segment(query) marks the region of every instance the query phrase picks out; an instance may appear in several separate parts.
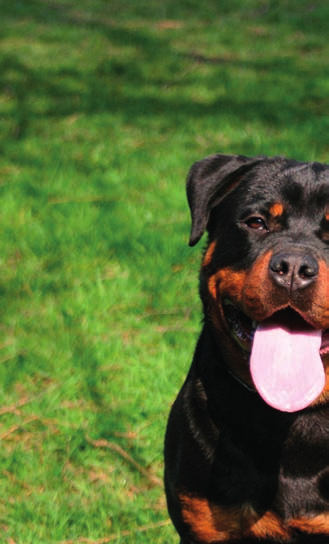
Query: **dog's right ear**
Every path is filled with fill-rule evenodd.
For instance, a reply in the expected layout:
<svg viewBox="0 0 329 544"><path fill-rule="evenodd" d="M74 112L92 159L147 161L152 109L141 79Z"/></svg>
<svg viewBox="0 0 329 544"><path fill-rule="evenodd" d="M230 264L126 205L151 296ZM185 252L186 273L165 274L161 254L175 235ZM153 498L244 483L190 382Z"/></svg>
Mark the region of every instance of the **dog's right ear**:
<svg viewBox="0 0 329 544"><path fill-rule="evenodd" d="M232 190L238 185L243 174L256 164L257 164L265 157L258 157L250 158L238 155L233 155L215 154L193 164L188 175L186 184L187 196L192 218L192 227L189 245L194 246L201 238L207 227L211 210Z"/></svg>

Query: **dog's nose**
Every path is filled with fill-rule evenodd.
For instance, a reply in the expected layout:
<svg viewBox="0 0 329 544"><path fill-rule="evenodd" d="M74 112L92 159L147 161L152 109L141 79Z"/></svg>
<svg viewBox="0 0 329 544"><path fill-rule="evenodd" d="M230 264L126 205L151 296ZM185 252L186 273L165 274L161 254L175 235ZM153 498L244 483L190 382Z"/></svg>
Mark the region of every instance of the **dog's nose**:
<svg viewBox="0 0 329 544"><path fill-rule="evenodd" d="M284 252L274 254L270 260L269 269L270 274L274 282L278 285L285 288L290 291L306 288L316 280L319 270L318 262L316 260L312 255L299 251L286 253Z"/></svg>

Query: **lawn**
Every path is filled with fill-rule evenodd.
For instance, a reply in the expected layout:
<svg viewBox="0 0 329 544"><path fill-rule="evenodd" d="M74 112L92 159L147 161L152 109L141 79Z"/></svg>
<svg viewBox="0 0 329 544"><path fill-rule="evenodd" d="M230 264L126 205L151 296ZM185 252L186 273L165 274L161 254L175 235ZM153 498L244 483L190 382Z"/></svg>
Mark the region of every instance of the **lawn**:
<svg viewBox="0 0 329 544"><path fill-rule="evenodd" d="M190 222L183 183L191 163L213 152L283 155L298 159L329 161L329 54L328 31L329 4L324 0L222 0L139 0L30 0L0 0L1 26L0 73L0 192L1 196L0 281L1 306L0 335L0 481L0 542L5 544L152 543L167 544L179 542L168 519L162 485L164 431L170 406L188 370L200 326L201 310L197 292L199 259L203 243L192 249L187 246Z"/></svg>

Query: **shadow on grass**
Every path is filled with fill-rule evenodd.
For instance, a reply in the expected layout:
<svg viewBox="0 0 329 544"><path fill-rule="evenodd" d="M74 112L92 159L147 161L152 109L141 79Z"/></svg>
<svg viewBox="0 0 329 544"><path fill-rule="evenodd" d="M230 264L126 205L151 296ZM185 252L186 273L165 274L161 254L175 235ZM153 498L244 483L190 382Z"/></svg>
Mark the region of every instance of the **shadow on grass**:
<svg viewBox="0 0 329 544"><path fill-rule="evenodd" d="M168 37L150 30L154 24L148 20L143 28L131 29L113 22L109 12L102 22L101 15L84 13L83 8L75 12L73 3L68 2L62 6L35 0L26 8L22 3L5 5L6 28L10 28L10 23L20 20L26 24L38 23L42 26L41 41L45 48L53 39L51 29L61 25L63 36L78 28L106 37L110 46L121 52L112 56L104 54L87 67L78 65L60 70L34 67L27 57L24 61L14 51L2 55L0 59L0 84L12 106L11 111L3 116L10 126L10 131L3 138L23 138L31 122L39 117L59 118L76 114L92 115L110 113L120 114L123 122L135 124L148 122L155 118L172 127L178 120L190 122L207 117L217 117L219 125L223 115L230 118L232 123L257 122L279 128L291 123L304 123L307 108L319 109L318 97L312 83L318 76L318 65L308 66L306 75L304 66L298 66L294 57L274 55L266 61L253 59L241 60L236 52L231 60L202 55L192 51L179 52L173 45ZM189 96L189 87L198 85L206 89L224 88L218 97L207 101ZM317 33L324 22L316 19L317 27L304 25L303 32ZM287 17L285 25L296 31L296 19ZM298 93L297 82L302 82L303 94ZM204 66L212 67L205 72L198 69ZM266 14L271 14L269 2ZM73 42L67 48L80 45ZM49 27L49 37L44 29ZM304 5L305 22L307 17Z"/></svg>

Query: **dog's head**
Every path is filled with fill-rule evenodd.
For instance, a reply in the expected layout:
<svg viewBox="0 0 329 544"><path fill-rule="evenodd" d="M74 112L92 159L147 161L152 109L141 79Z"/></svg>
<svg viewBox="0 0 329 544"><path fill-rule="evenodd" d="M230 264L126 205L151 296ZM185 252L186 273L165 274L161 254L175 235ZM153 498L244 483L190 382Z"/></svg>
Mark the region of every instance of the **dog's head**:
<svg viewBox="0 0 329 544"><path fill-rule="evenodd" d="M195 245L207 229L208 242L202 262L200 289L206 320L213 329L226 363L234 374L247 385L256 388L266 402L283 411L296 411L317 403L329 400L329 382L326 378L327 368L329 373L329 166L318 163L302 163L282 158L248 157L233 155L214 155L192 165L187 181L187 193L192 219L190 245Z"/></svg>

